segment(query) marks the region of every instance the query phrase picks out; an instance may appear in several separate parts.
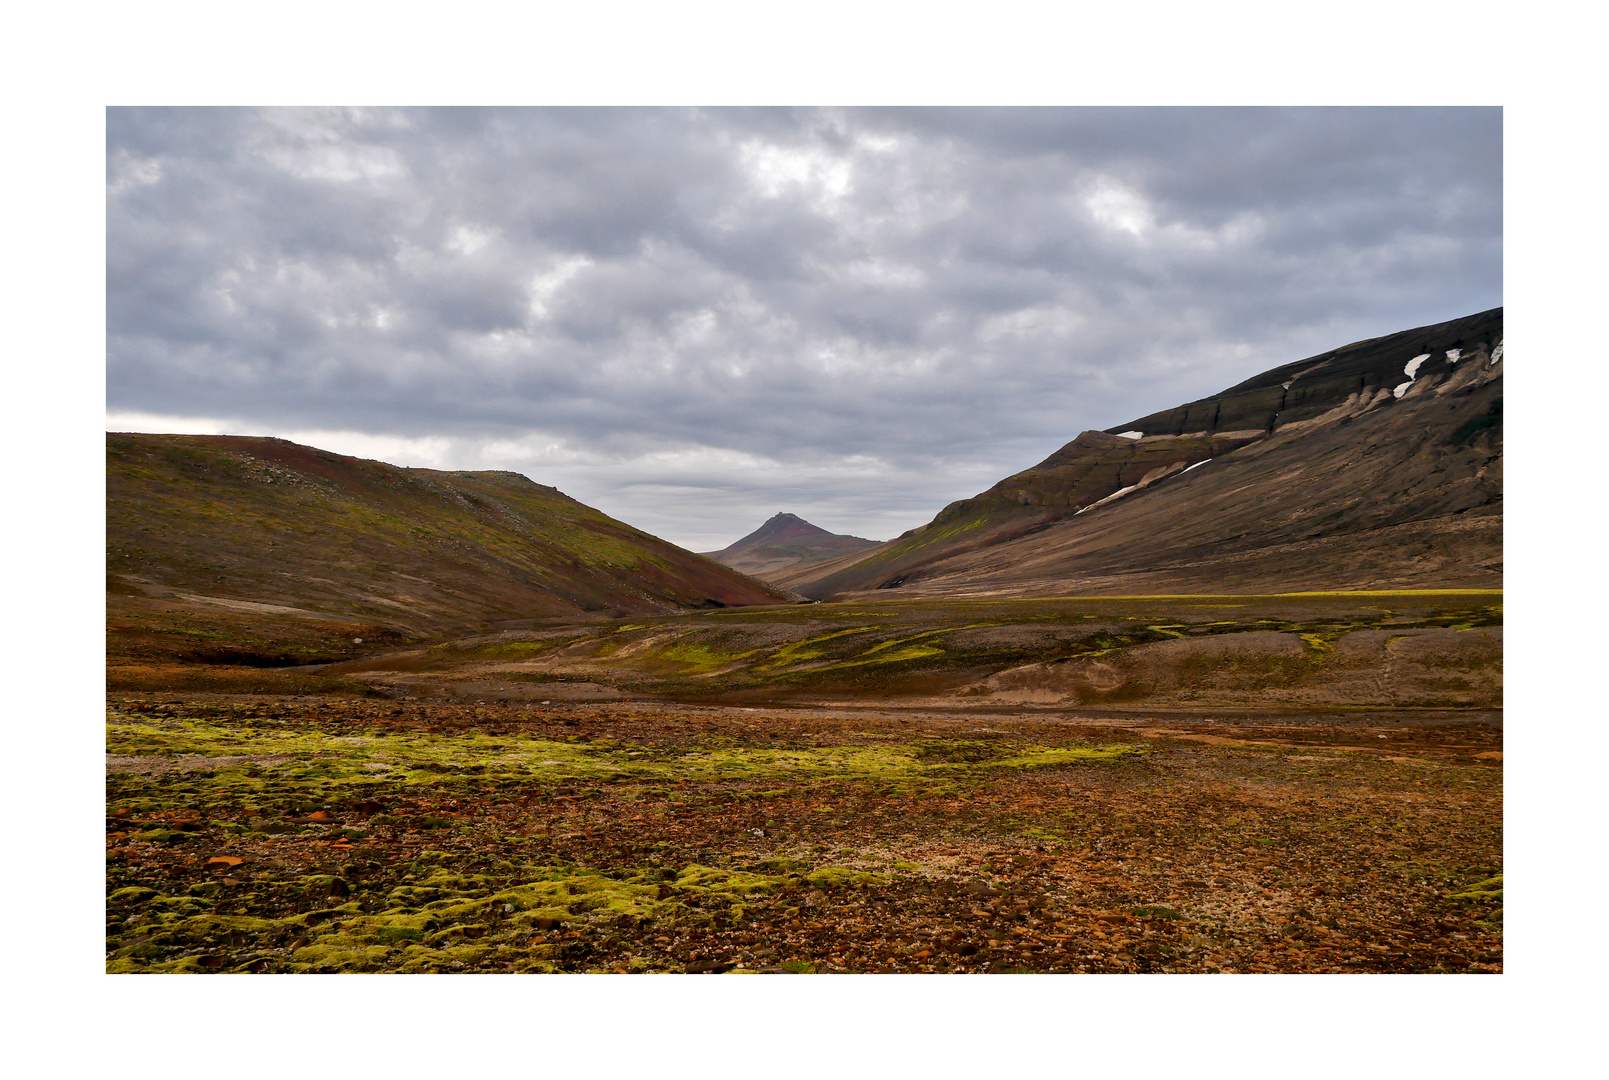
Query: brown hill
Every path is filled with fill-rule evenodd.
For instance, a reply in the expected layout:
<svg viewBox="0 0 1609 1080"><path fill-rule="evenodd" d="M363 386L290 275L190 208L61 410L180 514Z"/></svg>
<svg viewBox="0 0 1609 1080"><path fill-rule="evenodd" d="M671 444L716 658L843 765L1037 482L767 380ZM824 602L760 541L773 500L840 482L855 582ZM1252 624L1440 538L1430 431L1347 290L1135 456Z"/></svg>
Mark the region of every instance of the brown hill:
<svg viewBox="0 0 1609 1080"><path fill-rule="evenodd" d="M781 576L791 576L819 563L878 546L878 542L851 536L831 533L790 513L778 513L753 532L719 551L704 553L708 558L775 585Z"/></svg>
<svg viewBox="0 0 1609 1080"><path fill-rule="evenodd" d="M1264 372L1220 394L1075 439L1041 463L939 513L932 522L878 548L830 562L779 582L815 599L887 587L927 594L1046 595L1071 593L1250 591L1400 587L1501 587L1502 309L1457 320L1364 341Z"/></svg>
<svg viewBox="0 0 1609 1080"><path fill-rule="evenodd" d="M273 667L349 658L395 643L566 619L667 613L698 608L784 603L782 593L625 524L516 473L410 469L344 456L272 438L107 434L108 654L130 660L228 663Z"/></svg>

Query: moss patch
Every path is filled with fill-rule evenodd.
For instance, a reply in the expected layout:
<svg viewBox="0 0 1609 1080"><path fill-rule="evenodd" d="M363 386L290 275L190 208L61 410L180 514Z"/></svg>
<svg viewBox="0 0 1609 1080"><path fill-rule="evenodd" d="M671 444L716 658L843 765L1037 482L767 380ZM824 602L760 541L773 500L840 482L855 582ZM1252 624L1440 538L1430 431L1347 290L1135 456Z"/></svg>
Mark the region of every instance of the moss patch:
<svg viewBox="0 0 1609 1080"><path fill-rule="evenodd" d="M1129 747L1130 730L1046 720L796 710L531 705L291 698L189 701L119 700L109 709L107 797L107 970L117 972L917 971L1488 970L1501 961L1499 769L1434 748L1435 769L1410 769L1341 747L1294 755L1287 742L1323 743L1313 729L1234 730L1234 746L1166 740ZM1451 726L1431 738L1497 746L1497 735ZM1424 812L1403 815L1405 796Z"/></svg>

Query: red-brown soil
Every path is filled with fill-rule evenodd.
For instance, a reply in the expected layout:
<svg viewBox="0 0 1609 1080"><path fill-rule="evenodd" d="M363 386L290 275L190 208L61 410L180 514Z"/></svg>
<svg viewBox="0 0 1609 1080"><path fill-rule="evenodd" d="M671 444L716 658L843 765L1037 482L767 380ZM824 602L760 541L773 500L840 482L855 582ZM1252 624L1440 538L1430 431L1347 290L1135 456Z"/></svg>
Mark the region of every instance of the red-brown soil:
<svg viewBox="0 0 1609 1080"><path fill-rule="evenodd" d="M655 705L554 706L168 695L110 700L107 839L109 968L120 971L617 971L1457 972L1501 970L1501 732L1494 714L1113 717L1100 714L970 716L856 709L742 709Z"/></svg>

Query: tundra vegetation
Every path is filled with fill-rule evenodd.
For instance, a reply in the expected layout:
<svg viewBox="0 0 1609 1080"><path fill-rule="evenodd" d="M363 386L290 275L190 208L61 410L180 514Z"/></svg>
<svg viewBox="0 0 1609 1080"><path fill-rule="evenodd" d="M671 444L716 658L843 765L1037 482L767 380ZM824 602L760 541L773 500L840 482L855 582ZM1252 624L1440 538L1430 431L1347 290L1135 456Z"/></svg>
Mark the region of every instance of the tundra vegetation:
<svg viewBox="0 0 1609 1080"><path fill-rule="evenodd" d="M1500 593L1447 593L855 603L696 612L492 634L317 669L242 669L257 690L115 688L109 693L107 739L107 970L117 972L730 972L931 972L1496 971L1502 966L1501 730L1490 638L1501 630Z"/></svg>

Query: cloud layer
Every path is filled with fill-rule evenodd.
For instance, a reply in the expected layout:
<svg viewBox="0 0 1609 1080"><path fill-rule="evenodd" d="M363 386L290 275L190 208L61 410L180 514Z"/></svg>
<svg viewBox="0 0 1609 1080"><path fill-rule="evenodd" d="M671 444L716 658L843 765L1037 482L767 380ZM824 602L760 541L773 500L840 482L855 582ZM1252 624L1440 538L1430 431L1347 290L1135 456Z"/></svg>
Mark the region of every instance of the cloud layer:
<svg viewBox="0 0 1609 1080"><path fill-rule="evenodd" d="M1352 340L1470 313L1502 303L1502 113L1497 109L363 110L110 109L108 113L108 426L271 433L406 464L516 469L688 548L718 548L784 508L836 530L885 539L1043 456L1087 427L1104 427L1226 387L1262 369Z"/></svg>

